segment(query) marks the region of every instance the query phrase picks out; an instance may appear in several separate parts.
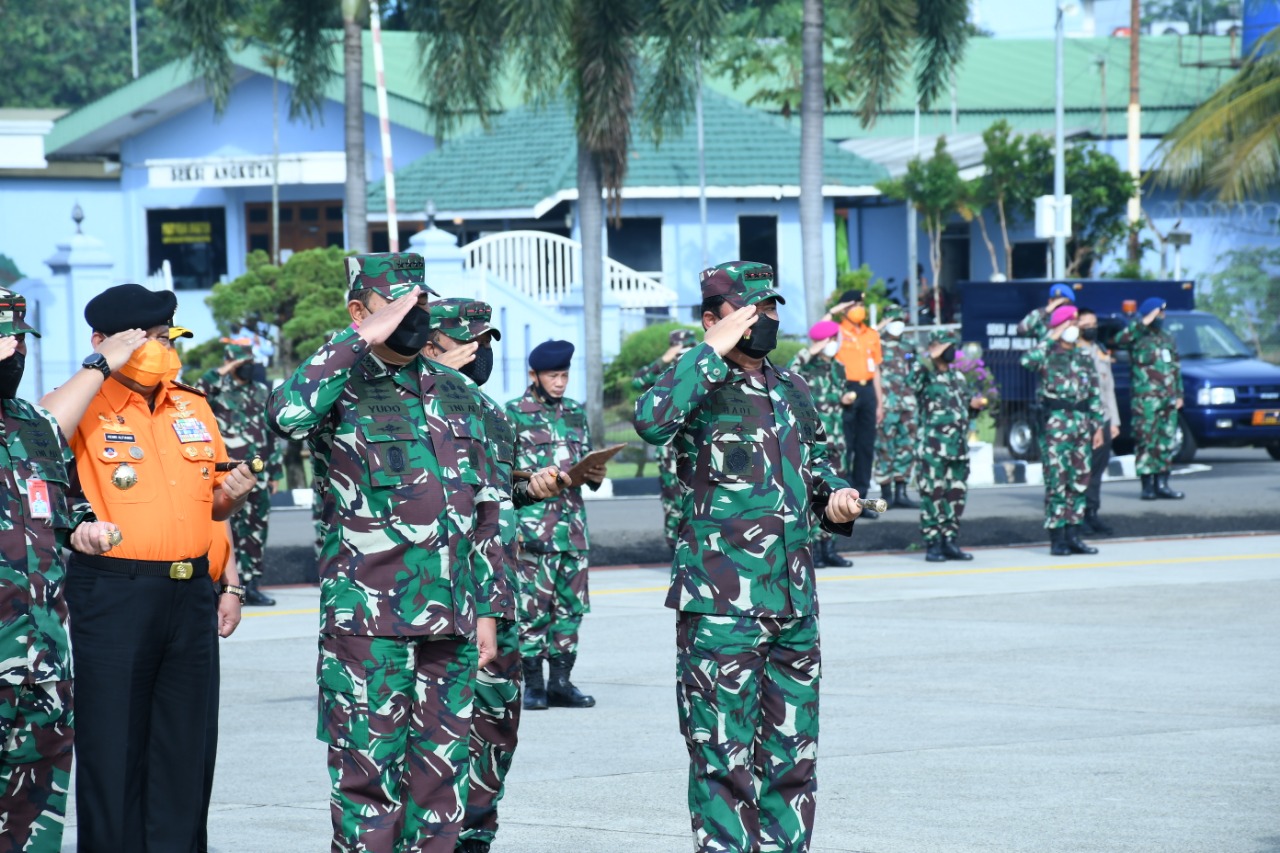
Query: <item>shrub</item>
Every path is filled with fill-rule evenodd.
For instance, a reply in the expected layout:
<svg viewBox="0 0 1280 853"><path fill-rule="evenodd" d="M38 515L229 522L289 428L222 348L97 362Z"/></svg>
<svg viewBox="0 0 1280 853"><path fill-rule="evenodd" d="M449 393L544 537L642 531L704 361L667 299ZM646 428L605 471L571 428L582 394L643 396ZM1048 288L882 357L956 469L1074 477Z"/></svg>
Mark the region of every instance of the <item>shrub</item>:
<svg viewBox="0 0 1280 853"><path fill-rule="evenodd" d="M618 399L633 402L640 393L631 387L632 378L637 371L660 357L670 347L669 336L674 329L693 329L698 340L702 340L703 332L702 328L676 322L664 322L647 327L628 336L624 341L617 357L610 363L605 372L604 387L606 398L611 400Z"/></svg>

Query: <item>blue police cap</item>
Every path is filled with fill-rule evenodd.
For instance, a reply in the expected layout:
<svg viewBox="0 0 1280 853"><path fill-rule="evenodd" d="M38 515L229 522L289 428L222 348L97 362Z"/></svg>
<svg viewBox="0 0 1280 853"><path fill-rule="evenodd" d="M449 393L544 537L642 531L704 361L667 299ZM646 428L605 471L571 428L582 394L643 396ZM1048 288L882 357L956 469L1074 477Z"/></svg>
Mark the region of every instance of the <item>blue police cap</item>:
<svg viewBox="0 0 1280 853"><path fill-rule="evenodd" d="M1063 297L1074 303L1076 299L1075 293L1070 285L1059 283L1054 285L1050 288L1049 295L1050 300L1059 297Z"/></svg>
<svg viewBox="0 0 1280 853"><path fill-rule="evenodd" d="M1144 317L1151 312L1166 308L1166 301L1158 297L1150 297L1142 302L1139 308L1138 315Z"/></svg>
<svg viewBox="0 0 1280 853"><path fill-rule="evenodd" d="M551 340L542 343L533 348L529 356L529 368L536 372L565 370L569 368L575 348L571 342L560 340Z"/></svg>

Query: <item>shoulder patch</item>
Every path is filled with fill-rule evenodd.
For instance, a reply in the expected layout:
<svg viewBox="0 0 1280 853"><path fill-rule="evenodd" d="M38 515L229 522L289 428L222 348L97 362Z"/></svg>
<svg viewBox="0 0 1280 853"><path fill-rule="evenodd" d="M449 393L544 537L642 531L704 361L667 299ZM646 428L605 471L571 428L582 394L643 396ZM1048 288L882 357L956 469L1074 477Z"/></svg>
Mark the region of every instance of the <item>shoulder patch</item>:
<svg viewBox="0 0 1280 853"><path fill-rule="evenodd" d="M203 398L207 396L204 391L196 387L173 380L169 384L175 388L191 393Z"/></svg>

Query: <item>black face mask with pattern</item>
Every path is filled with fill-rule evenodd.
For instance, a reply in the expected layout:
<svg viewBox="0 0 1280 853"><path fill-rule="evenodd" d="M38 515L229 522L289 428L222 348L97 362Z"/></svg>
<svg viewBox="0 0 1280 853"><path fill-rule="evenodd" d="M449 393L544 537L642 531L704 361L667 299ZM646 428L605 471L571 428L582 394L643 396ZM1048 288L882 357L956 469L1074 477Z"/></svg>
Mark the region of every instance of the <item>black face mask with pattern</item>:
<svg viewBox="0 0 1280 853"><path fill-rule="evenodd" d="M0 399L14 399L17 395L18 388L23 378L25 367L25 354L21 352L15 352L10 357L0 362Z"/></svg>
<svg viewBox="0 0 1280 853"><path fill-rule="evenodd" d="M477 386L483 386L491 376L493 365L493 348L485 346L477 350L473 361L461 367L458 371L473 381Z"/></svg>

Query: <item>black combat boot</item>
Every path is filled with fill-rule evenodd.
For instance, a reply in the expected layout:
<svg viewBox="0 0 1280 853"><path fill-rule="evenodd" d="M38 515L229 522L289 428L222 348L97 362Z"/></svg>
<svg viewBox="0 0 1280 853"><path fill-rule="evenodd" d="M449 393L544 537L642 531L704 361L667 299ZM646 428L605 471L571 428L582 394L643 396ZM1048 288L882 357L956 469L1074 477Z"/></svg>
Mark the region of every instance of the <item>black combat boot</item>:
<svg viewBox="0 0 1280 853"><path fill-rule="evenodd" d="M1065 540L1070 554L1094 554L1098 553L1098 549L1089 545L1082 540L1081 535L1081 525L1072 525L1065 528Z"/></svg>
<svg viewBox="0 0 1280 853"><path fill-rule="evenodd" d="M1157 500L1156 487L1156 479L1155 475L1145 474L1141 476L1142 487L1141 500Z"/></svg>
<svg viewBox="0 0 1280 853"><path fill-rule="evenodd" d="M454 853L489 853L491 846L489 842L474 838L471 838L460 841Z"/></svg>
<svg viewBox="0 0 1280 853"><path fill-rule="evenodd" d="M941 549L943 556L948 560L968 561L973 559L972 553L963 552L959 547L955 537L947 537L942 540Z"/></svg>
<svg viewBox="0 0 1280 853"><path fill-rule="evenodd" d="M892 505L897 507L909 509L916 509L919 505L908 498L907 485L905 481L896 481L894 485L894 495Z"/></svg>
<svg viewBox="0 0 1280 853"><path fill-rule="evenodd" d="M243 603L246 606L273 606L277 603L275 599L260 591L258 587L258 581L255 579L244 581L245 592Z"/></svg>
<svg viewBox="0 0 1280 853"><path fill-rule="evenodd" d="M523 708L527 710L544 710L548 708L548 694L543 674L541 658L527 658L522 658L522 666L524 678L524 685Z"/></svg>
<svg viewBox="0 0 1280 853"><path fill-rule="evenodd" d="M926 543L926 549L925 558L927 562L943 562L947 559L944 555L943 550L943 545L941 539Z"/></svg>
<svg viewBox="0 0 1280 853"><path fill-rule="evenodd" d="M1050 528L1049 532L1050 536L1050 554L1054 556L1067 556L1074 553L1071 549L1067 541L1066 528Z"/></svg>
<svg viewBox="0 0 1280 853"><path fill-rule="evenodd" d="M835 545L834 538L829 538L824 542L825 556L825 565L829 567L846 568L852 567L853 563L839 554Z"/></svg>
<svg viewBox="0 0 1280 853"><path fill-rule="evenodd" d="M576 656L571 654L550 656L549 678L546 692L548 704L554 707L588 708L596 705L594 697L581 693L569 680Z"/></svg>
<svg viewBox="0 0 1280 853"><path fill-rule="evenodd" d="M1113 534L1114 530L1099 518L1097 509L1086 509L1084 519L1085 525L1090 533L1099 535L1108 536Z"/></svg>
<svg viewBox="0 0 1280 853"><path fill-rule="evenodd" d="M1174 490L1170 487L1169 482L1170 472L1165 471L1154 476L1155 482L1155 493L1158 498L1180 500L1186 496L1183 492Z"/></svg>
<svg viewBox="0 0 1280 853"><path fill-rule="evenodd" d="M828 566L825 547L826 543L823 539L812 542L810 546L811 557L815 569L827 567Z"/></svg>

